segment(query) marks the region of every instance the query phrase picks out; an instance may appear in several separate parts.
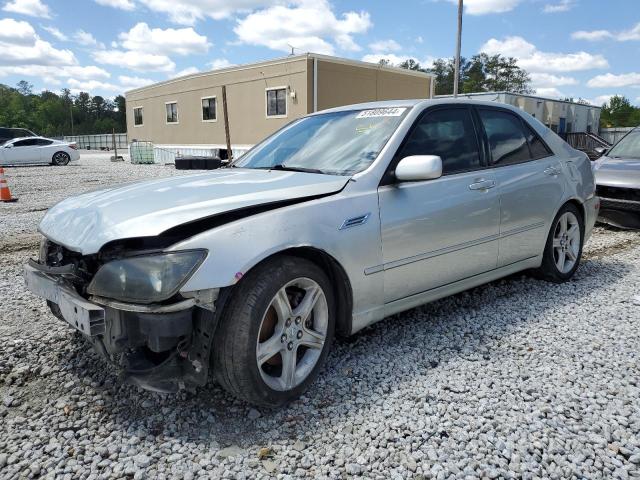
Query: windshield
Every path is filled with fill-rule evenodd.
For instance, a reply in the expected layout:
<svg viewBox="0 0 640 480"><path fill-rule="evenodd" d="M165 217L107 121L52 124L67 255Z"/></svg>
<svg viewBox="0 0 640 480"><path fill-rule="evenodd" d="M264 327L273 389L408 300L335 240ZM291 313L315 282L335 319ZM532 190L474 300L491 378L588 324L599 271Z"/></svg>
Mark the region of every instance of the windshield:
<svg viewBox="0 0 640 480"><path fill-rule="evenodd" d="M608 152L607 156L614 158L640 158L640 130L634 130L627 135L622 139Z"/></svg>
<svg viewBox="0 0 640 480"><path fill-rule="evenodd" d="M270 137L235 162L234 167L262 169L274 169L295 170L338 175L351 175L367 168L376 158L405 115L408 109L399 107L343 111L316 115L303 118Z"/></svg>

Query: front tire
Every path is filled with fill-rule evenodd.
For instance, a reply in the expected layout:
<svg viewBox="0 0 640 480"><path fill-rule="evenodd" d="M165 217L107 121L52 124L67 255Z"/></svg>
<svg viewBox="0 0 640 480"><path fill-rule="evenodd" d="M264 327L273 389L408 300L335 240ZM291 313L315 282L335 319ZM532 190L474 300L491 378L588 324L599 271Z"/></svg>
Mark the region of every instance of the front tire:
<svg viewBox="0 0 640 480"><path fill-rule="evenodd" d="M228 392L252 404L269 407L282 405L300 396L316 378L330 349L335 327L335 301L330 281L324 271L312 262L296 257L278 256L266 261L247 274L237 286L223 312L214 340L213 370L218 381Z"/></svg>
<svg viewBox="0 0 640 480"><path fill-rule="evenodd" d="M562 283L567 281L573 276L579 265L582 253L584 236L584 225L582 214L574 204L568 203L563 206L555 217L546 242L542 263L536 272L543 279L556 283Z"/></svg>
<svg viewBox="0 0 640 480"><path fill-rule="evenodd" d="M59 151L61 152L56 152L52 157L52 165L59 166L63 166L67 165L70 161L70 155L65 152Z"/></svg>

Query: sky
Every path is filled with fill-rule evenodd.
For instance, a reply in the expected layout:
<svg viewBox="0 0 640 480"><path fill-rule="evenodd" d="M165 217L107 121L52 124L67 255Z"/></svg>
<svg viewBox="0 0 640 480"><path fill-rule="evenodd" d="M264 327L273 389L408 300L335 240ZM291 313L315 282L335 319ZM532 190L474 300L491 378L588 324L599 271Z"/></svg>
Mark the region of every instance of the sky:
<svg viewBox="0 0 640 480"><path fill-rule="evenodd" d="M0 82L12 86L23 79L33 84L35 92L45 89L57 92L63 88L111 97L141 86L186 74L285 56L294 48L295 53L313 52L375 62L384 57L394 64L411 57L427 67L436 58L454 56L458 0L224 0L0 0ZM640 106L640 0L465 0L462 53L466 58L480 52L512 56L530 73L534 89L542 96L583 98L599 106L615 94L625 95L633 103Z"/></svg>

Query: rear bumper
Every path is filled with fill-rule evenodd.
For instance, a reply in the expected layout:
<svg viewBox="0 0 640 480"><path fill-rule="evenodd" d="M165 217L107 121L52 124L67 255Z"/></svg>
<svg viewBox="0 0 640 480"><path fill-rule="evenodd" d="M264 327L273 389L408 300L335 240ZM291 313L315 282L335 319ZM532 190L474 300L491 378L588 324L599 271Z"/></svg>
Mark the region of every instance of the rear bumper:
<svg viewBox="0 0 640 480"><path fill-rule="evenodd" d="M206 384L207 380L211 340L215 327L215 318L212 312L190 305L185 309L173 311L129 311L98 304L83 298L64 278L46 274L32 264L24 265L24 279L29 290L48 301L53 313L87 338L102 357L106 359L125 380L148 390L174 392L182 388L192 388Z"/></svg>
<svg viewBox="0 0 640 480"><path fill-rule="evenodd" d="M594 196L584 202L585 216L585 235L584 242L586 242L590 237L601 207L601 200L598 196Z"/></svg>

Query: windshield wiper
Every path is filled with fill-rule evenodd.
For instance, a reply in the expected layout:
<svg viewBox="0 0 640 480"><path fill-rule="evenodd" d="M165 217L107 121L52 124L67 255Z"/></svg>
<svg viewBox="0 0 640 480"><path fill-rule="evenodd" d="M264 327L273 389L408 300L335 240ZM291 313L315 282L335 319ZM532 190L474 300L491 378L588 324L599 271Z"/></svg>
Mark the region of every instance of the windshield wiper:
<svg viewBox="0 0 640 480"><path fill-rule="evenodd" d="M324 174L323 170L317 169L313 169L309 168L299 167L288 166L284 164L277 164L270 167L265 167L271 170L291 171L309 173Z"/></svg>

